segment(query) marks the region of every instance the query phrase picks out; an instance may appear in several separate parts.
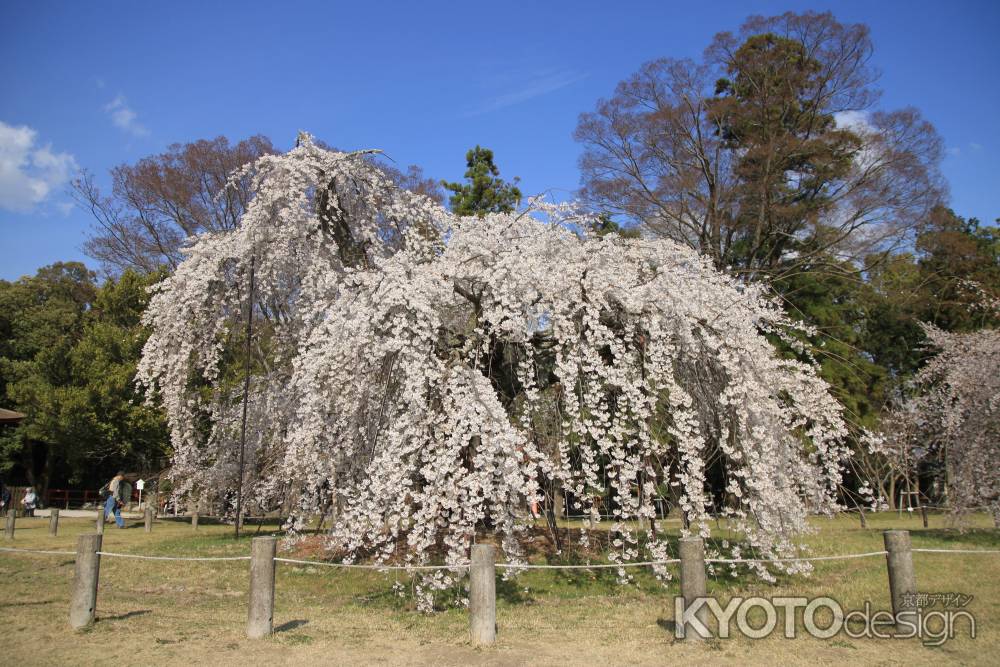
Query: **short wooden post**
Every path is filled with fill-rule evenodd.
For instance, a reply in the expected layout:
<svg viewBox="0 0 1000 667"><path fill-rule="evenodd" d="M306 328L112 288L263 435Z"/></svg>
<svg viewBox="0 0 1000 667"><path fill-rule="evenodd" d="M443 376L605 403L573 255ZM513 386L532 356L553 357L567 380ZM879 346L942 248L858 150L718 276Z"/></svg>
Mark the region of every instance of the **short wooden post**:
<svg viewBox="0 0 1000 667"><path fill-rule="evenodd" d="M58 530L59 516L60 510L57 508L51 508L50 511L49 534L52 536L57 536Z"/></svg>
<svg viewBox="0 0 1000 667"><path fill-rule="evenodd" d="M96 534L104 534L105 516L105 506L102 505L98 510L98 513L96 519Z"/></svg>
<svg viewBox="0 0 1000 667"><path fill-rule="evenodd" d="M7 512L6 519L5 534L4 532L5 539L12 540L14 538L16 515L16 509L9 509Z"/></svg>
<svg viewBox="0 0 1000 667"><path fill-rule="evenodd" d="M153 511L151 507L146 507L144 515L144 528L146 533L150 533L152 531L153 517Z"/></svg>
<svg viewBox="0 0 1000 667"><path fill-rule="evenodd" d="M893 614L899 627L899 620L912 616L909 620L914 623L917 610L915 597L917 590L912 559L910 532L902 530L888 530L883 533L885 546L887 553L886 557Z"/></svg>
<svg viewBox="0 0 1000 667"><path fill-rule="evenodd" d="M199 522L199 512L196 511L191 514L191 525L193 530L197 531Z"/></svg>
<svg viewBox="0 0 1000 667"><path fill-rule="evenodd" d="M275 559L277 541L274 536L253 537L251 547L249 612L248 617L247 634L248 638L261 638L272 635L275 588Z"/></svg>
<svg viewBox="0 0 1000 667"><path fill-rule="evenodd" d="M920 509L922 518L923 528L928 528L928 521L927 510L925 505L921 504Z"/></svg>
<svg viewBox="0 0 1000 667"><path fill-rule="evenodd" d="M705 558L704 543L701 537L689 537L679 540L681 592L685 608L690 607L696 599L707 596L707 579L705 567ZM690 640L699 640L703 638L699 633L692 629L687 628L682 618L675 618L675 637ZM707 609L704 605L693 614L699 622L707 627Z"/></svg>
<svg viewBox="0 0 1000 667"><path fill-rule="evenodd" d="M471 550L470 583L470 596L469 601L471 638L474 645L487 646L495 643L496 635L496 609L495 576L496 547L488 544L475 544Z"/></svg>
<svg viewBox="0 0 1000 667"><path fill-rule="evenodd" d="M100 554L103 536L99 534L85 534L79 535L75 566L73 587L69 613L69 620L71 627L78 629L86 627L93 622L95 616L100 564Z"/></svg>

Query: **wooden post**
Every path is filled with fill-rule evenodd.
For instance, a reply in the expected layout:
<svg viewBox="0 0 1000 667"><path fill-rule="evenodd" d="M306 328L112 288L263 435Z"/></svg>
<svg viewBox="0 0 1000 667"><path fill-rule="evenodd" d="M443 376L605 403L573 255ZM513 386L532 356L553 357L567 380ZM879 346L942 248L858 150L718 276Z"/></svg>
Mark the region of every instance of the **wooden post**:
<svg viewBox="0 0 1000 667"><path fill-rule="evenodd" d="M487 646L495 643L496 635L495 561L496 557L496 546L476 543L471 550L470 583L470 626L473 645Z"/></svg>
<svg viewBox="0 0 1000 667"><path fill-rule="evenodd" d="M99 509L97 514L96 521L96 534L104 534L105 516L105 507L103 504Z"/></svg>
<svg viewBox="0 0 1000 667"><path fill-rule="evenodd" d="M84 628L93 622L95 615L100 563L100 554L103 536L99 534L84 534L79 536L77 549L73 587L69 612L69 623L75 629Z"/></svg>
<svg viewBox="0 0 1000 667"><path fill-rule="evenodd" d="M927 509L925 505L921 504L920 509L922 518L923 528L928 528L928 522Z"/></svg>
<svg viewBox="0 0 1000 667"><path fill-rule="evenodd" d="M901 530L888 530L883 533L885 546L887 553L886 557L893 614L899 627L898 621L903 618L916 623L917 606L914 599L917 589L912 559L910 532Z"/></svg>
<svg viewBox="0 0 1000 667"><path fill-rule="evenodd" d="M153 509L147 506L145 510L144 517L144 524L145 532L149 534L152 530L153 518Z"/></svg>
<svg viewBox="0 0 1000 667"><path fill-rule="evenodd" d="M49 534L52 536L57 536L58 530L59 515L60 511L58 508L51 508L50 511Z"/></svg>
<svg viewBox="0 0 1000 667"><path fill-rule="evenodd" d="M196 511L191 514L191 525L193 530L197 531L199 522L199 512Z"/></svg>
<svg viewBox="0 0 1000 667"><path fill-rule="evenodd" d="M10 540L14 539L16 515L16 509L9 509L6 516L5 539Z"/></svg>
<svg viewBox="0 0 1000 667"><path fill-rule="evenodd" d="M704 541L699 537L689 537L679 540L681 592L685 608L691 606L697 598L705 597L707 593L707 581L705 565ZM685 623L675 615L675 637L690 640L699 640L704 638L697 632L687 628ZM707 627L707 608L703 605L695 614L695 618ZM675 611L678 608L675 600Z"/></svg>
<svg viewBox="0 0 1000 667"><path fill-rule="evenodd" d="M274 592L276 541L275 537L253 537L251 549L249 609L247 631L248 638L262 638L270 635L273 629Z"/></svg>

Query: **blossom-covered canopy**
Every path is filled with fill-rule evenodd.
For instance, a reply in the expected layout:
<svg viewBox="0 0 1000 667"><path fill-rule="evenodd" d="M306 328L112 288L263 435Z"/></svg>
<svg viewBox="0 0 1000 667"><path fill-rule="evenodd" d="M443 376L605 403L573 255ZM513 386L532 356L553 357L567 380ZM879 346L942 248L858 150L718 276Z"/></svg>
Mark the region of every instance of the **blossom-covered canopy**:
<svg viewBox="0 0 1000 667"><path fill-rule="evenodd" d="M465 561L477 530L495 531L509 559L519 558L517 535L530 521L527 505L554 484L568 493L575 511L593 515L596 497L613 519L613 561L637 559L642 543L657 557L668 557L667 541L649 527L657 498L679 504L691 530L707 535L710 504L728 514L752 547L767 555L789 555L810 511L834 509L848 432L839 407L811 364L778 353L775 340L791 344L790 322L761 286L743 284L713 269L703 257L673 242L594 235L590 219L568 207L534 202L527 212L459 218L422 196L395 187L368 155L325 151L305 137L286 155L263 157L249 168L256 194L238 228L194 239L180 268L158 287L146 316L152 329L139 370L140 381L160 395L170 418L177 492L187 495L235 488L242 384L237 363L251 261L256 271L254 361L249 397L248 462L243 491L260 507L291 495L295 526L334 500L342 507L329 539L349 553L388 558L398 550L417 563L440 551L449 563Z"/></svg>

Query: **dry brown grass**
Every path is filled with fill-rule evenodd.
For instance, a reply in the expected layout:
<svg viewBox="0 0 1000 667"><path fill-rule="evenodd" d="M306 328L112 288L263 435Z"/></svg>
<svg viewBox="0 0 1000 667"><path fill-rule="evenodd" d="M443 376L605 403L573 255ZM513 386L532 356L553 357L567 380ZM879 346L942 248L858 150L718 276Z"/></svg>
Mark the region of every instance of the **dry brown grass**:
<svg viewBox="0 0 1000 667"><path fill-rule="evenodd" d="M0 554L0 607L4 628L0 636L0 654L9 665L60 664L358 664L523 665L686 664L866 664L995 663L1000 650L1000 556L915 554L918 584L923 591L969 593L976 597L968 608L979 618L978 638L959 637L935 649L914 640L857 640L839 636L830 640L769 638L758 642L740 638L689 645L674 641L670 629L676 583L663 590L647 575L628 588L615 585L613 573L564 573L536 570L498 588L498 646L475 650L467 640L467 612L458 608L422 616L390 592L396 575L279 565L274 637L260 641L245 640L247 562L188 564L103 558L97 623L85 632L72 632L67 625L67 603L72 574L72 557ZM883 558L820 563L811 577L785 577L772 586L746 576L732 579L720 574L710 580L710 591L724 599L736 594L787 595L830 595L853 609L868 600L881 609L889 604ZM941 517L932 517L930 530L923 530L917 517L883 514L869 518L869 529L861 530L855 518L816 519L819 531L810 541L818 554L881 550L881 530L891 526L911 529L915 546L1000 549L1000 538L984 516L973 519L977 529L962 533L947 529ZM233 543L228 526L204 526L195 536L188 525L162 521L149 536L141 528L107 529L104 550L167 555L248 554L248 542ZM64 518L59 538L47 536L47 519L19 519L16 540L1 546L74 550L77 535L92 528L91 521Z"/></svg>

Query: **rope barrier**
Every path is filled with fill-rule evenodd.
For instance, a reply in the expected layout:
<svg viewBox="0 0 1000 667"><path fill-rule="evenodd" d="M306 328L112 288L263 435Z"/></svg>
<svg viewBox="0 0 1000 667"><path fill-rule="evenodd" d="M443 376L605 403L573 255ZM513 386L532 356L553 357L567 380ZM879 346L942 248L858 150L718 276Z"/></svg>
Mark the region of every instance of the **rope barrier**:
<svg viewBox="0 0 1000 667"><path fill-rule="evenodd" d="M762 558L740 559L716 559L706 558L705 563L768 563L791 562L814 561L845 560L886 555L887 551L881 551L853 554L790 558Z"/></svg>
<svg viewBox="0 0 1000 667"><path fill-rule="evenodd" d="M276 557L274 561L292 564L352 569L389 570L453 570L468 569L471 563L462 563L451 565L390 565L337 563ZM681 559L634 562L566 565L554 564L532 564L498 563L494 567L505 569L561 569L572 570L611 569L676 564ZM738 559L706 558L704 562L726 564L757 563L810 562L857 559L887 555L886 550L865 553L787 558L742 558ZM209 562L214 561L249 561L251 556L213 557L182 557L156 556L99 551L96 554L103 556L144 560ZM1000 554L1000 550L911 548L912 552L920 553L969 554ZM2 552L76 556L76 551L37 550L0 547Z"/></svg>
<svg viewBox="0 0 1000 667"><path fill-rule="evenodd" d="M20 553L31 553L55 555L76 555L76 551L57 551L41 550L21 549L0 547L0 551Z"/></svg>
<svg viewBox="0 0 1000 667"><path fill-rule="evenodd" d="M614 564L562 565L497 563L496 568L513 569L580 569L584 570L595 569L613 569L631 567L639 567L679 563L681 559L671 559L660 561L629 562Z"/></svg>
<svg viewBox="0 0 1000 667"><path fill-rule="evenodd" d="M917 548L912 548L911 552L930 553L955 553L978 554L1000 554L1000 550L960 549L939 549Z"/></svg>
<svg viewBox="0 0 1000 667"><path fill-rule="evenodd" d="M229 561L250 560L251 556L219 557L180 557L152 556L111 552L98 551L97 554L103 556L149 560L174 561Z"/></svg>
<svg viewBox="0 0 1000 667"><path fill-rule="evenodd" d="M303 560L275 557L274 561L294 564L309 565L342 568L362 569L385 570L447 570L468 569L471 563L464 563L453 565L414 565L410 566L388 565L375 565L355 564L335 563L320 561Z"/></svg>

